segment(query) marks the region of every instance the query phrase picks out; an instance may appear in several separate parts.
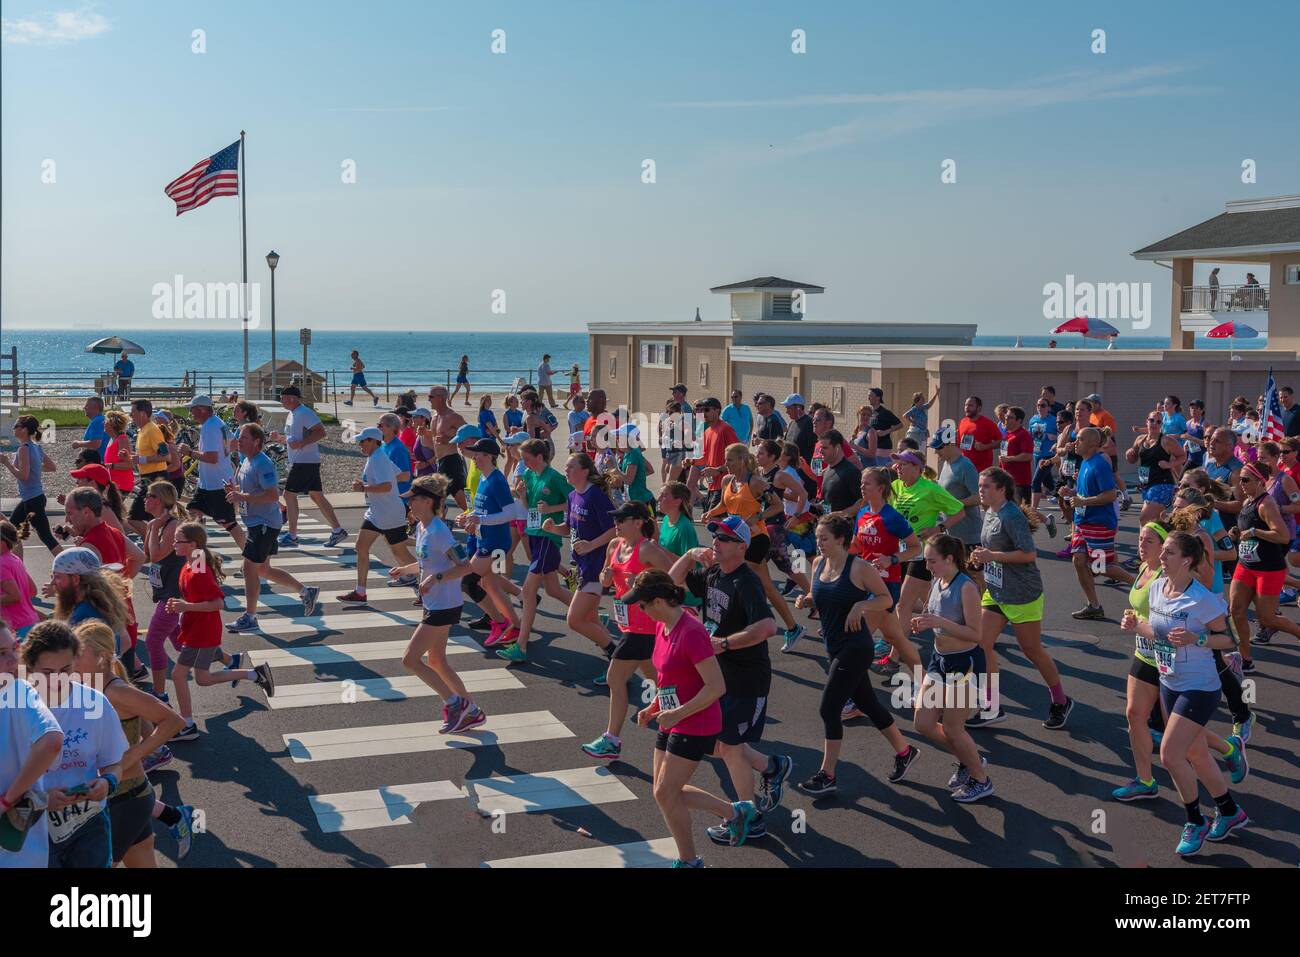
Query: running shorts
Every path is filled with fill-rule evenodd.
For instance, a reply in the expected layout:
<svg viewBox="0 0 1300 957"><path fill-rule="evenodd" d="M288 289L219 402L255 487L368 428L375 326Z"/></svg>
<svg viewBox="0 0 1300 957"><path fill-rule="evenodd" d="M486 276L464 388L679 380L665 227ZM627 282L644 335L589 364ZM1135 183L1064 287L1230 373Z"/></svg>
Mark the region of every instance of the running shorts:
<svg viewBox="0 0 1300 957"><path fill-rule="evenodd" d="M278 541L279 529L263 525L258 525L248 529L246 542L242 552L243 557L256 564L261 564L278 552Z"/></svg>
<svg viewBox="0 0 1300 957"><path fill-rule="evenodd" d="M1116 560L1115 541L1117 529L1101 525L1081 522L1075 525L1070 544L1071 553L1086 553L1090 558L1098 551L1103 552L1106 564L1114 564Z"/></svg>
<svg viewBox="0 0 1300 957"><path fill-rule="evenodd" d="M1221 687L1210 690L1175 691L1162 684L1160 691L1162 708L1169 717L1177 714L1203 727L1207 725L1217 709L1222 693Z"/></svg>
<svg viewBox="0 0 1300 957"><path fill-rule="evenodd" d="M1013 625L1043 621L1044 613L1044 595L1040 594L1038 598L1029 603L1020 604L998 603L987 589L983 594L981 601L981 607L990 609L1003 617Z"/></svg>
<svg viewBox="0 0 1300 957"><path fill-rule="evenodd" d="M1232 577L1232 581L1240 581L1250 584L1257 594L1265 596L1275 596L1280 595L1284 585L1287 572L1285 568L1271 571L1253 570L1245 567L1242 563L1238 562Z"/></svg>
<svg viewBox="0 0 1300 957"><path fill-rule="evenodd" d="M449 626L457 624L460 620L463 609L459 606L440 609L424 609L422 620L422 624L433 626Z"/></svg>
<svg viewBox="0 0 1300 957"><path fill-rule="evenodd" d="M766 721L767 697L743 697L724 694L720 700L723 725L717 741L732 746L748 743L755 743L761 740L763 728Z"/></svg>
<svg viewBox="0 0 1300 957"><path fill-rule="evenodd" d="M236 518L233 504L226 500L224 490L212 490L199 488L195 493L188 506L189 510L203 514L211 518L219 524L228 529L236 524Z"/></svg>
<svg viewBox="0 0 1300 957"><path fill-rule="evenodd" d="M532 535L527 538L530 562L528 570L530 574L543 575L556 571L559 567L561 560L561 546L549 537Z"/></svg>
<svg viewBox="0 0 1300 957"><path fill-rule="evenodd" d="M711 755L719 737L715 735L692 735L660 730L656 738L655 749L688 760L698 762Z"/></svg>
<svg viewBox="0 0 1300 957"><path fill-rule="evenodd" d="M625 632L617 641L612 656L613 660L647 661L652 658L655 641L655 634Z"/></svg>
<svg viewBox="0 0 1300 957"><path fill-rule="evenodd" d="M291 466L286 479L285 492L297 494L307 494L314 491L322 491L321 468L320 463L298 463Z"/></svg>

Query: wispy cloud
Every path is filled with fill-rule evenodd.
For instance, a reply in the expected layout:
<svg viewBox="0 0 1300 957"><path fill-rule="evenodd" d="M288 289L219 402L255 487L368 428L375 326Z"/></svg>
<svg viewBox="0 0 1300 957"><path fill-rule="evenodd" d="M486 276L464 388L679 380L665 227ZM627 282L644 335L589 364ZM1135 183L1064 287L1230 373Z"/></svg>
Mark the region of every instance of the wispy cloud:
<svg viewBox="0 0 1300 957"><path fill-rule="evenodd" d="M55 45L69 43L91 38L107 32L111 29L111 23L103 16L86 7L77 10L53 12L15 20L5 19L0 22L0 35L5 43L35 45Z"/></svg>
<svg viewBox="0 0 1300 957"><path fill-rule="evenodd" d="M982 87L874 92L833 93L751 100L707 100L658 103L663 108L700 110L805 109L864 107L869 111L830 126L802 133L774 147L774 155L795 156L831 149L867 139L892 136L955 121L966 121L1072 103L1151 97L1201 94L1214 91L1208 88L1158 82L1183 72L1186 67L1175 65L1152 65L1114 72L1075 72L1037 79L1024 84L1005 87Z"/></svg>

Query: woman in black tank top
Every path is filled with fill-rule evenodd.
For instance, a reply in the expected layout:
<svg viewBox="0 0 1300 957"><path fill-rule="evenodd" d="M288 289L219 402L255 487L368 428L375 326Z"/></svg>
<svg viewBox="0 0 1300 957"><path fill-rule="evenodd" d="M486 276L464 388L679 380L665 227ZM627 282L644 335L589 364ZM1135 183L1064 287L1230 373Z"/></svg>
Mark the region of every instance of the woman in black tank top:
<svg viewBox="0 0 1300 957"><path fill-rule="evenodd" d="M1176 476L1186 459L1186 452L1178 442L1161 432L1163 420L1158 413L1150 413L1146 420L1146 432L1136 438L1124 457L1131 464L1137 464L1143 504L1138 526L1160 519L1165 509L1172 505Z"/></svg>
<svg viewBox="0 0 1300 957"><path fill-rule="evenodd" d="M1268 467L1259 463L1247 463L1240 472L1240 484L1246 500L1230 533L1237 542L1238 560L1230 588L1230 612L1240 646L1243 671L1254 672L1250 649L1251 633L1246 610L1253 602L1261 628L1283 631L1300 638L1300 625L1277 613L1281 591L1286 575L1286 556L1291 537L1277 504L1267 492Z"/></svg>

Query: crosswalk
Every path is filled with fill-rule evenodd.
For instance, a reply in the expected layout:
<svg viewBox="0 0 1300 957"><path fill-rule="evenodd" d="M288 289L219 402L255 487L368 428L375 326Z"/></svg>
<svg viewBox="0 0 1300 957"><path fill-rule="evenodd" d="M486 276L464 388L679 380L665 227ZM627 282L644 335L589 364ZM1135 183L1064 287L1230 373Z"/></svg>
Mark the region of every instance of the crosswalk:
<svg viewBox="0 0 1300 957"><path fill-rule="evenodd" d="M445 651L469 693L486 708L487 721L463 734L439 734L442 720L411 720L415 716L439 714L441 701L433 689L400 667L412 633L423 617L410 588L386 588L388 552L381 542L371 560L367 606L347 607L337 599L356 582L355 534L332 550L322 545L330 530L326 524L304 516L299 523L300 546L281 549L271 561L303 583L322 586L317 609L307 618L299 596L262 581L258 631L237 637L253 665L268 664L276 674L276 694L265 703L273 715L285 714L279 732L289 764L314 782L337 780L344 789L303 785L302 802L318 834L347 834L353 841L393 826L430 834L419 846L439 847L438 824L469 815L493 819L593 807L614 808L650 797L641 773L626 780L608 766L582 762L577 739L603 718L603 699L573 698L582 728L546 709L510 706L512 699L528 692L529 674L511 669L481 647L482 635L454 626ZM670 865L676 850L661 824L649 840L603 846L570 825L564 835L565 850L510 858L484 853L483 867L649 867ZM243 585L238 550L226 532L209 532L211 547L226 560L227 610L241 610ZM571 741L559 767L518 769L514 749L551 741ZM467 776L455 755L501 754L501 763L492 762ZM385 768L382 781L371 784L358 770ZM407 857L393 866L430 866Z"/></svg>

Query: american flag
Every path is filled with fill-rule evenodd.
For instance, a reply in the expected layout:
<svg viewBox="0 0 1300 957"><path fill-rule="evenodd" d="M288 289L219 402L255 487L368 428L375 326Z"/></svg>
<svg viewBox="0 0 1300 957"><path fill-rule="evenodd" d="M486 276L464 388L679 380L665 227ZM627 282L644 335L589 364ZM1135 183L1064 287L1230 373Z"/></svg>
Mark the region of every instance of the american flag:
<svg viewBox="0 0 1300 957"><path fill-rule="evenodd" d="M1271 368L1270 367L1265 396L1265 421L1263 425L1264 440L1278 442L1285 438L1285 432L1283 420L1283 413Z"/></svg>
<svg viewBox="0 0 1300 957"><path fill-rule="evenodd" d="M203 205L215 197L238 195L239 189L238 163L240 144L237 140L228 147L211 156L200 161L165 188L166 195L175 201L177 216Z"/></svg>

